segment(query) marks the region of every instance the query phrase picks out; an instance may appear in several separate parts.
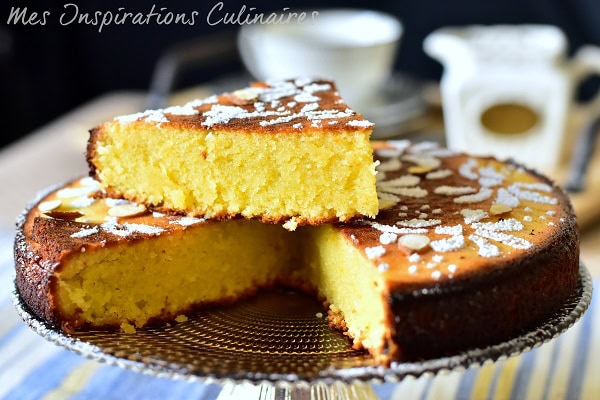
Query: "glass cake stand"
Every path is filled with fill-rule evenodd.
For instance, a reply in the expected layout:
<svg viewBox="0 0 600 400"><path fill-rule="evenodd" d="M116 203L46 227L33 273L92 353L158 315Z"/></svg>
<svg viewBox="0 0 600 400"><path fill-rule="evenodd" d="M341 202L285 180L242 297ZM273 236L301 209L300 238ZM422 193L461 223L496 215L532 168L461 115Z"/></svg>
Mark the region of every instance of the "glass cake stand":
<svg viewBox="0 0 600 400"><path fill-rule="evenodd" d="M141 330L134 334L95 331L91 332L65 333L37 318L23 301L15 288L13 296L15 305L22 319L36 332L47 340L88 358L151 375L194 381L225 384L219 399L251 398L268 399L377 399L370 383L397 382L408 376L433 375L439 372L478 366L486 362L504 359L532 349L556 337L569 328L582 316L591 301L592 281L586 267L581 264L578 287L557 313L533 329L507 341L481 349L473 349L452 356L413 362L397 362L388 367L377 366L367 352L354 350L345 336L329 328L320 303L311 298L294 292L278 291L263 292L252 299L231 306L202 311L191 316L188 321L170 326Z"/></svg>

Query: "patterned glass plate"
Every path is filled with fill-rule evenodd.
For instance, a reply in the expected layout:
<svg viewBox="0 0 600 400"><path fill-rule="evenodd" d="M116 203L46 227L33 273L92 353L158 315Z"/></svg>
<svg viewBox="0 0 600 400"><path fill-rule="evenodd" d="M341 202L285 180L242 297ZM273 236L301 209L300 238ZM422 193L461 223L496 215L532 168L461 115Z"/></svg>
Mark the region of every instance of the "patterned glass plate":
<svg viewBox="0 0 600 400"><path fill-rule="evenodd" d="M573 325L586 310L591 300L592 280L585 266L581 265L578 288L557 313L534 329L508 341L480 349L474 349L452 356L415 362L397 362L386 368L376 365L367 352L353 350L347 338L329 328L321 304L306 296L294 292L278 291L263 292L251 299L231 306L202 311L192 315L188 321L170 326L141 330L134 334L95 331L91 332L65 333L37 318L25 304L15 288L14 302L22 319L36 332L47 340L92 359L149 374L192 381L197 380L222 383L268 383L277 387L339 383L398 381L408 376L416 376L479 365L522 353L553 339Z"/></svg>

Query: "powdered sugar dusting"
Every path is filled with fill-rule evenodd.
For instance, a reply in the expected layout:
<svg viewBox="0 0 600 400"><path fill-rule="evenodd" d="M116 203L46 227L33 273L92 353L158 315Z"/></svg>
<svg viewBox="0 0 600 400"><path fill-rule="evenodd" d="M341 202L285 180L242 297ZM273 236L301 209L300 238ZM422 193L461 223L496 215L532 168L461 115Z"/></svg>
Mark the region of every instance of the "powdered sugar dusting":
<svg viewBox="0 0 600 400"><path fill-rule="evenodd" d="M120 237L125 237L129 236L133 234L158 235L166 230L156 226L152 226L143 224L127 223L123 224L119 224L112 222L106 222L99 226L104 231Z"/></svg>
<svg viewBox="0 0 600 400"><path fill-rule="evenodd" d="M420 261L421 260L421 256L417 253L412 253L408 258L409 262L414 263L416 263Z"/></svg>
<svg viewBox="0 0 600 400"><path fill-rule="evenodd" d="M499 188L497 191L497 196L494 202L494 204L503 204L510 207L514 208L518 207L520 203L518 198L512 195L509 191L504 188Z"/></svg>
<svg viewBox="0 0 600 400"><path fill-rule="evenodd" d="M478 165L478 164L476 160L472 158L469 158L460 166L458 171L460 175L468 179L473 180L477 180L480 176L472 170Z"/></svg>
<svg viewBox="0 0 600 400"><path fill-rule="evenodd" d="M321 92L331 90L332 88L330 84L321 84L313 83L303 87L303 90L307 92L312 94L313 93Z"/></svg>
<svg viewBox="0 0 600 400"><path fill-rule="evenodd" d="M519 199L531 201L536 203L547 204L557 204L558 202L556 198L538 193L533 191L521 190L521 188L525 188L537 190L546 191L546 189L550 189L550 186L543 184L535 185L537 184L514 184L508 187L508 191L512 194Z"/></svg>
<svg viewBox="0 0 600 400"><path fill-rule="evenodd" d="M551 186L547 184L539 182L531 183L526 183L518 182L514 184L514 186L525 189L539 191L547 192L551 192L552 190Z"/></svg>
<svg viewBox="0 0 600 400"><path fill-rule="evenodd" d="M261 112L257 111L251 112L239 106L233 106L216 104L211 107L213 108L203 113L206 119L202 123L203 126L211 127L217 124L224 124L228 123L233 119L245 119L257 117L265 117L277 115L286 115L291 113L289 110L283 113L279 113L275 111L263 111Z"/></svg>
<svg viewBox="0 0 600 400"><path fill-rule="evenodd" d="M312 102L316 102L320 100L320 98L309 93L305 92L298 94L294 96L294 101L301 103Z"/></svg>
<svg viewBox="0 0 600 400"><path fill-rule="evenodd" d="M478 209L462 209L460 212L463 217L466 224L470 224L478 221L485 218L488 218L488 213L482 210Z"/></svg>
<svg viewBox="0 0 600 400"><path fill-rule="evenodd" d="M496 231L519 231L523 229L523 224L519 221L513 218L509 218L511 219L506 219L495 222L485 222L487 223L476 222L471 225L474 229L482 229Z"/></svg>
<svg viewBox="0 0 600 400"><path fill-rule="evenodd" d="M464 247L465 242L463 234L463 230L462 225L456 225L454 226L439 226L435 228L435 233L441 235L451 235L451 237L437 240L431 242L430 245L433 250L437 252L449 252L458 250Z"/></svg>
<svg viewBox="0 0 600 400"><path fill-rule="evenodd" d="M199 114L199 111L188 103L189 104L187 104L183 106L175 106L169 107L163 110L164 113L168 114L184 116L190 116Z"/></svg>
<svg viewBox="0 0 600 400"><path fill-rule="evenodd" d="M380 236L380 243L384 245L388 245L396 242L398 237L397 234L390 232L383 232Z"/></svg>
<svg viewBox="0 0 600 400"><path fill-rule="evenodd" d="M295 117L293 116L288 116L284 117L280 117L273 119L260 121L260 126L266 126L284 123L290 122ZM299 125L302 126L302 124Z"/></svg>
<svg viewBox="0 0 600 400"><path fill-rule="evenodd" d="M369 247L365 248L365 252L367 256L369 259L373 259L378 258L382 256L386 253L386 249L382 246L377 246L373 247Z"/></svg>
<svg viewBox="0 0 600 400"><path fill-rule="evenodd" d="M477 229L476 234L485 238L491 239L517 249L528 249L532 247L532 243L522 238L512 235L501 232L492 231L484 229Z"/></svg>
<svg viewBox="0 0 600 400"><path fill-rule="evenodd" d="M410 220L405 220L397 221L396 224L400 226L406 227L417 228L422 228L429 227L441 224L441 220L437 219L426 219L428 220L414 218Z"/></svg>
<svg viewBox="0 0 600 400"><path fill-rule="evenodd" d="M316 110L319 108L319 104L315 102L316 103L309 103L304 106L301 110L301 113L305 113Z"/></svg>
<svg viewBox="0 0 600 400"><path fill-rule="evenodd" d="M478 193L470 195L466 195L458 197L453 199L454 202L460 204L481 202L488 199L492 196L493 192L490 188L482 187Z"/></svg>
<svg viewBox="0 0 600 400"><path fill-rule="evenodd" d="M95 226L91 228L84 228L70 235L73 238L82 238L93 235L99 233L99 226Z"/></svg>
<svg viewBox="0 0 600 400"><path fill-rule="evenodd" d="M479 248L478 255L489 258L490 257L495 257L500 255L499 248L495 245L492 244L487 240L479 236L471 234L468 239L475 243Z"/></svg>
<svg viewBox="0 0 600 400"><path fill-rule="evenodd" d="M235 120L255 119L257 124L264 127L293 122L295 129L302 129L299 125L308 120L311 126L320 128L335 125L342 118L348 127L367 128L372 128L373 124L366 120L349 108L342 109L337 105L344 103L330 100L323 102L320 93L329 99L333 96L340 97L330 92L333 87L329 82L318 82L311 79L298 79L294 81L277 80L267 81L267 86L256 86L245 88L223 96L226 100L220 101L220 97L212 96L204 100L195 100L182 106L176 106L115 117L121 123L126 123L142 120L159 124L170 122L169 115L176 116L200 116L202 125L208 128L229 123ZM304 103L300 110L294 107ZM298 85L310 80L309 84ZM229 98L237 99L229 102Z"/></svg>
<svg viewBox="0 0 600 400"><path fill-rule="evenodd" d="M348 122L347 121L347 125L355 127L363 127L367 128L372 127L375 125L371 122L366 120L352 120Z"/></svg>
<svg viewBox="0 0 600 400"><path fill-rule="evenodd" d="M371 225L374 228L382 232L387 232L396 234L400 235L401 234L421 234L429 232L427 229L422 229L400 228L396 226L381 224L380 223L367 221L367 224Z"/></svg>
<svg viewBox="0 0 600 400"><path fill-rule="evenodd" d="M169 222L171 224L176 224L184 227L194 225L200 223L207 221L206 220L202 218L188 217L180 217L176 219Z"/></svg>

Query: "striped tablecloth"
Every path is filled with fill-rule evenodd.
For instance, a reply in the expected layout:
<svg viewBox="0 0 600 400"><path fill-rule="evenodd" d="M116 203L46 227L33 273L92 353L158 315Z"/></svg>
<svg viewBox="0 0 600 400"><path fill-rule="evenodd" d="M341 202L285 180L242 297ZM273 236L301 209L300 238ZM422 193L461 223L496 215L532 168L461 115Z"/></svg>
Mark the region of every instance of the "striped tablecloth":
<svg viewBox="0 0 600 400"><path fill-rule="evenodd" d="M18 317L13 307L11 297L13 277L12 231L0 228L0 399L167 399L215 399L221 390L220 386L171 380L144 375L91 361L49 343L31 331ZM565 334L535 350L501 362L430 378L408 379L396 384L375 385L374 390L381 399L588 399L600 399L600 297L595 292L591 307L583 318ZM600 282L597 277L594 283L596 288Z"/></svg>

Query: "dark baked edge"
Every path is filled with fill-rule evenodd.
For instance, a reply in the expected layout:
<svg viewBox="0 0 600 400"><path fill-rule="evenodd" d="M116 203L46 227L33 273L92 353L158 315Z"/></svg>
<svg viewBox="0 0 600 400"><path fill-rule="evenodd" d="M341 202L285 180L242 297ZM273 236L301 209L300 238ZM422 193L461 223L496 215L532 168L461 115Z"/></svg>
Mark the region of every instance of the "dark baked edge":
<svg viewBox="0 0 600 400"><path fill-rule="evenodd" d="M554 181L535 170L525 167L511 159L503 162L522 168L552 187L567 215L561 229L543 243L534 248L534 252L521 260L500 262L495 270L484 274L477 273L454 282L445 282L426 290L413 289L410 293L404 288L391 291L388 299L390 306L390 325L393 329L393 346L397 346L402 360L413 360L451 355L467 349L485 347L509 339L534 327L554 314L575 290L579 276L579 232L573 207L567 195Z"/></svg>

